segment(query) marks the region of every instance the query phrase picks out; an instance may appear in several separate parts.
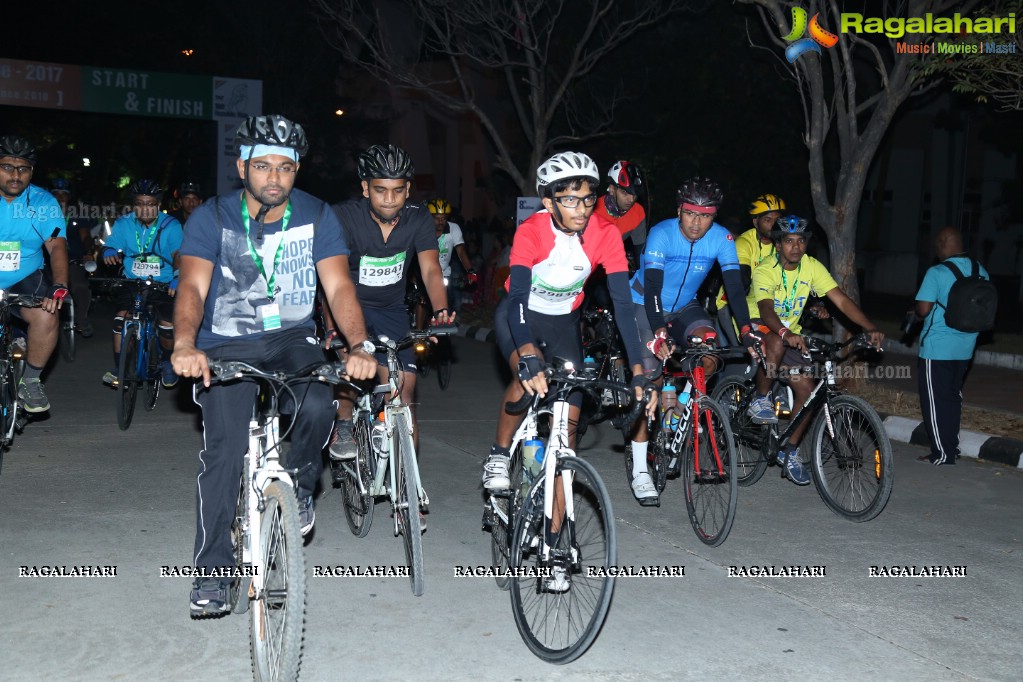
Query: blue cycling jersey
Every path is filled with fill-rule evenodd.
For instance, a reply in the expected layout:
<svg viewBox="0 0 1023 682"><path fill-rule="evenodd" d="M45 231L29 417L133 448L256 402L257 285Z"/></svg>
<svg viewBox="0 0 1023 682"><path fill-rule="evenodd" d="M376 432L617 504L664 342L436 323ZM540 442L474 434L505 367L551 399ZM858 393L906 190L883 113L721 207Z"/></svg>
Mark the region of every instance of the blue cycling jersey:
<svg viewBox="0 0 1023 682"><path fill-rule="evenodd" d="M148 228L142 225L134 213L123 216L116 221L112 227L110 236L105 240L105 248L124 252L124 275L130 279L145 279L151 276L154 281L169 283L174 277L173 256L181 247L183 235L182 226L178 220L160 211L155 222ZM151 253L155 255L140 259L135 258L141 253Z"/></svg>
<svg viewBox="0 0 1023 682"><path fill-rule="evenodd" d="M633 302L642 305L644 301L644 274L647 269L656 269L664 271L664 283L661 296L664 313L677 312L696 299L697 292L716 262L720 264L722 271L737 270L739 266L734 238L728 229L716 223L696 242L689 241L680 230L678 217L658 222L649 232L640 269L631 280Z"/></svg>
<svg viewBox="0 0 1023 682"><path fill-rule="evenodd" d="M66 224L60 205L50 193L43 189L31 184L17 197L10 202L0 198L0 289L6 289L41 269L44 264L43 248L46 241L53 237L66 238Z"/></svg>

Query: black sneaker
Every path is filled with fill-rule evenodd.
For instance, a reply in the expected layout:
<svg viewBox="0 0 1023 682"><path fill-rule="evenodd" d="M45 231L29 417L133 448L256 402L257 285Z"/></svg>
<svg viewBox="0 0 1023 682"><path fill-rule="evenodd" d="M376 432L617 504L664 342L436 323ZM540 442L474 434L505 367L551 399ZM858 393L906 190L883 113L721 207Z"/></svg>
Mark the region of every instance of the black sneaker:
<svg viewBox="0 0 1023 682"><path fill-rule="evenodd" d="M298 508L299 512L300 528L302 536L307 535L313 527L315 519L315 506L312 496L307 496L298 499Z"/></svg>
<svg viewBox="0 0 1023 682"><path fill-rule="evenodd" d="M228 612L230 608L228 601L228 595L230 583L226 583L217 578L198 578L194 581L190 595L190 610L192 617L217 616Z"/></svg>

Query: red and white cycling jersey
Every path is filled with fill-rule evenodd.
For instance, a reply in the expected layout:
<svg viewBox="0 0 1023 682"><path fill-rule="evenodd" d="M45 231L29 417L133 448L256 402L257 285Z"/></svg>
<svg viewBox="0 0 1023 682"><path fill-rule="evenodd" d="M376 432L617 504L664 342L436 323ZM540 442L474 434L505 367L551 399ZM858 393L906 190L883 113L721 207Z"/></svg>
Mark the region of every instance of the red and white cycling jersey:
<svg viewBox="0 0 1023 682"><path fill-rule="evenodd" d="M595 267L602 264L607 273L627 272L628 266L619 230L612 222L594 212L588 222L581 239L578 234L567 234L555 228L551 215L547 210L541 210L524 221L517 230L511 250L510 267L525 266L531 270L531 282L528 309L548 315L558 315L570 313L582 304L584 284ZM510 281L504 287L509 289Z"/></svg>

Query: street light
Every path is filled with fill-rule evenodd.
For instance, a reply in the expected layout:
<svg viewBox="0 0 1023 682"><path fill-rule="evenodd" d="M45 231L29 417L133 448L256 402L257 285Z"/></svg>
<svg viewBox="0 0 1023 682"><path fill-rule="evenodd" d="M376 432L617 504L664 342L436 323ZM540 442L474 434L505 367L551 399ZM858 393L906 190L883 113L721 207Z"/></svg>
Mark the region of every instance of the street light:
<svg viewBox="0 0 1023 682"><path fill-rule="evenodd" d="M345 111L344 110L339 108L334 111L335 115L339 117L344 115Z"/></svg>

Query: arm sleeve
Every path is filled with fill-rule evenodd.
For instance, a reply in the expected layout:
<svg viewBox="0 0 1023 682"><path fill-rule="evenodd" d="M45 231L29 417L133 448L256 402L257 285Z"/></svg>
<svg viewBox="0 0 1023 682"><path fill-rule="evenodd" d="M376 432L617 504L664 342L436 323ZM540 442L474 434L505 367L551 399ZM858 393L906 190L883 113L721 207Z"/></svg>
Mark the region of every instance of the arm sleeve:
<svg viewBox="0 0 1023 682"><path fill-rule="evenodd" d="M729 301L744 301L745 299L743 283L738 269L730 269L728 270L723 270L722 275L725 290ZM732 314L740 330L745 326L749 324L749 312L747 306L741 304L730 306Z"/></svg>
<svg viewBox="0 0 1023 682"><path fill-rule="evenodd" d="M528 303L531 280L531 269L521 265L513 265L510 269L508 301L508 317L512 338L517 349L534 340L528 324Z"/></svg>
<svg viewBox="0 0 1023 682"><path fill-rule="evenodd" d="M613 302L616 324L621 334L627 355L631 364L642 364L642 345L635 319L635 310L630 293L628 276L627 272L608 273L607 282L608 288Z"/></svg>
<svg viewBox="0 0 1023 682"><path fill-rule="evenodd" d="M644 304L651 329L655 331L665 326L661 298L665 272L661 269L648 269L644 270Z"/></svg>

